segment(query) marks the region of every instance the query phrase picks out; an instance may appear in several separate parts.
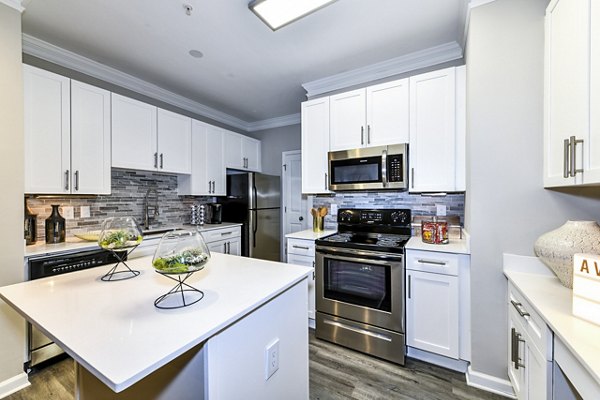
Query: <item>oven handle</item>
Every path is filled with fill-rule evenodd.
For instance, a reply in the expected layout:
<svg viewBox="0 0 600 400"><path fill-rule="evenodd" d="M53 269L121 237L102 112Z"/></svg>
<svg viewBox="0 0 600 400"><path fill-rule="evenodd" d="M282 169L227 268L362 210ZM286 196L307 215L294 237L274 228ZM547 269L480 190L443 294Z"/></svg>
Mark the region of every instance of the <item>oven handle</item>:
<svg viewBox="0 0 600 400"><path fill-rule="evenodd" d="M372 264L388 265L389 261L402 262L403 260L403 255L393 255L386 253L377 253L369 252L353 249L342 249L344 250L328 247L327 248L321 247L317 247L317 253L333 256L334 258L344 260L356 262L361 260L366 260Z"/></svg>
<svg viewBox="0 0 600 400"><path fill-rule="evenodd" d="M387 336L382 334L376 333L363 329L344 324L334 321L324 320L324 323L330 325L357 333L373 337L385 341L390 342L393 340Z"/></svg>

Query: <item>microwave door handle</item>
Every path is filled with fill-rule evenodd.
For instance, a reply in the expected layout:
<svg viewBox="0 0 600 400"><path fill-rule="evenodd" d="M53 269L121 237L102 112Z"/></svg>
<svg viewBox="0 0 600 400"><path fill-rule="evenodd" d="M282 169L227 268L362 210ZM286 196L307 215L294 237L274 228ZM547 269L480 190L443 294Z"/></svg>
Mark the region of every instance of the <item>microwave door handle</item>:
<svg viewBox="0 0 600 400"><path fill-rule="evenodd" d="M387 150L383 150L382 153L382 183L384 188L387 187Z"/></svg>

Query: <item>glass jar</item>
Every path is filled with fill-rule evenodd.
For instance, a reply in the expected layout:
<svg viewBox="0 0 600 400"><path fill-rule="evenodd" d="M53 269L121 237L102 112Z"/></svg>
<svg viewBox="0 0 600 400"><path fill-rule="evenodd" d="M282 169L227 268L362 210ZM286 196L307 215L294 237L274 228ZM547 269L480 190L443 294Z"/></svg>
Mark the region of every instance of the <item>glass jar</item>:
<svg viewBox="0 0 600 400"><path fill-rule="evenodd" d="M179 274L195 272L202 269L211 257L210 252L201 234L197 231L175 231L164 234L159 243L154 255L152 264L157 272L165 274Z"/></svg>
<svg viewBox="0 0 600 400"><path fill-rule="evenodd" d="M98 243L101 248L109 250L118 250L132 248L138 246L143 240L142 232L139 226L132 217L110 217L103 221L100 234L98 238Z"/></svg>

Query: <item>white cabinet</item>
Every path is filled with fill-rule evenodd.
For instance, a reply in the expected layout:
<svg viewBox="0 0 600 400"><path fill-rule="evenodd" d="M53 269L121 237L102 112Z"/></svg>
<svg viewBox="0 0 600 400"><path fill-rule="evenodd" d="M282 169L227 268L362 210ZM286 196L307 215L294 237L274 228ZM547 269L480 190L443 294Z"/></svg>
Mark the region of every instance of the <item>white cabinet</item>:
<svg viewBox="0 0 600 400"><path fill-rule="evenodd" d="M162 109L158 109L157 116L157 139L158 169L163 172L186 174L191 174L191 136L192 122L191 118Z"/></svg>
<svg viewBox="0 0 600 400"><path fill-rule="evenodd" d="M508 341L509 345L508 358L508 374L518 400L543 400L552 398L552 334L543 320L534 310L512 284L509 284L508 293Z"/></svg>
<svg viewBox="0 0 600 400"><path fill-rule="evenodd" d="M110 194L110 93L104 90L34 67L24 65L25 159L25 192L41 194Z"/></svg>
<svg viewBox="0 0 600 400"><path fill-rule="evenodd" d="M464 95L465 89L465 67L453 67L445 69L410 77L410 144L409 149L410 171L410 192L457 191L465 191L465 138L465 131L464 127L465 111Z"/></svg>
<svg viewBox="0 0 600 400"><path fill-rule="evenodd" d="M544 187L572 186L583 184L600 184L600 117L594 112L600 105L600 6L595 1L585 0L552 0L546 9L545 94L544 159Z"/></svg>
<svg viewBox="0 0 600 400"><path fill-rule="evenodd" d="M329 193L328 186L328 161L329 141L329 121L330 117L329 106L330 102L328 97L307 101L302 103L301 108L301 129L302 187L302 193L311 193L318 194Z"/></svg>
<svg viewBox="0 0 600 400"><path fill-rule="evenodd" d="M470 329L469 288L468 277L469 259L468 255L406 249L406 342L408 347L459 360L470 360L470 344L469 333Z"/></svg>
<svg viewBox="0 0 600 400"><path fill-rule="evenodd" d="M209 125L199 121L192 120L192 133L191 144L192 162L191 175L178 175L178 193L181 195L197 195L220 196L226 195L226 172L223 153L223 133L222 129Z"/></svg>
<svg viewBox="0 0 600 400"><path fill-rule="evenodd" d="M254 139L229 131L224 131L224 148L225 166L228 168L243 170L247 170L257 172L261 172L261 141Z"/></svg>
<svg viewBox="0 0 600 400"><path fill-rule="evenodd" d="M152 105L112 93L112 167L186 174L191 173L191 118L160 109Z"/></svg>
<svg viewBox="0 0 600 400"><path fill-rule="evenodd" d="M313 273L309 276L308 287L308 317L313 320L315 319L316 308L315 305L316 296L315 287L315 245L313 240L298 239L292 238L288 238L286 247L287 249L287 263L299 265L313 268Z"/></svg>
<svg viewBox="0 0 600 400"><path fill-rule="evenodd" d="M214 252L241 256L241 230L240 226L235 226L233 227L226 227L218 229L214 229L206 230L201 232L208 247L211 252Z"/></svg>
<svg viewBox="0 0 600 400"><path fill-rule="evenodd" d="M226 254L237 255L237 256L241 255L241 241L239 237L238 238L234 238L227 240L223 240L212 242L207 244L211 252L214 252Z"/></svg>
<svg viewBox="0 0 600 400"><path fill-rule="evenodd" d="M409 79L402 79L335 95L330 97L330 104L331 110L330 147L331 151L400 143L407 143L409 139Z"/></svg>

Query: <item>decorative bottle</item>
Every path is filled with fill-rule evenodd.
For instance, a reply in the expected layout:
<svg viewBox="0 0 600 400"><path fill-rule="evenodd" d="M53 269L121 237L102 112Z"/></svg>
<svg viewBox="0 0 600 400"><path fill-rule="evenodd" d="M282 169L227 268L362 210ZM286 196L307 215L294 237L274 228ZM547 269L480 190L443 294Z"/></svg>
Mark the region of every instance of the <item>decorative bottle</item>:
<svg viewBox="0 0 600 400"><path fill-rule="evenodd" d="M65 241L66 232L66 228L65 219L60 215L59 210L59 205L52 205L52 212L50 216L45 220L45 229L46 243L51 244L60 243Z"/></svg>
<svg viewBox="0 0 600 400"><path fill-rule="evenodd" d="M24 205L25 210L24 217L24 237L26 241L26 245L30 245L35 244L36 240L37 228L37 215L32 213L30 209L28 208L27 203L27 198L25 198Z"/></svg>

